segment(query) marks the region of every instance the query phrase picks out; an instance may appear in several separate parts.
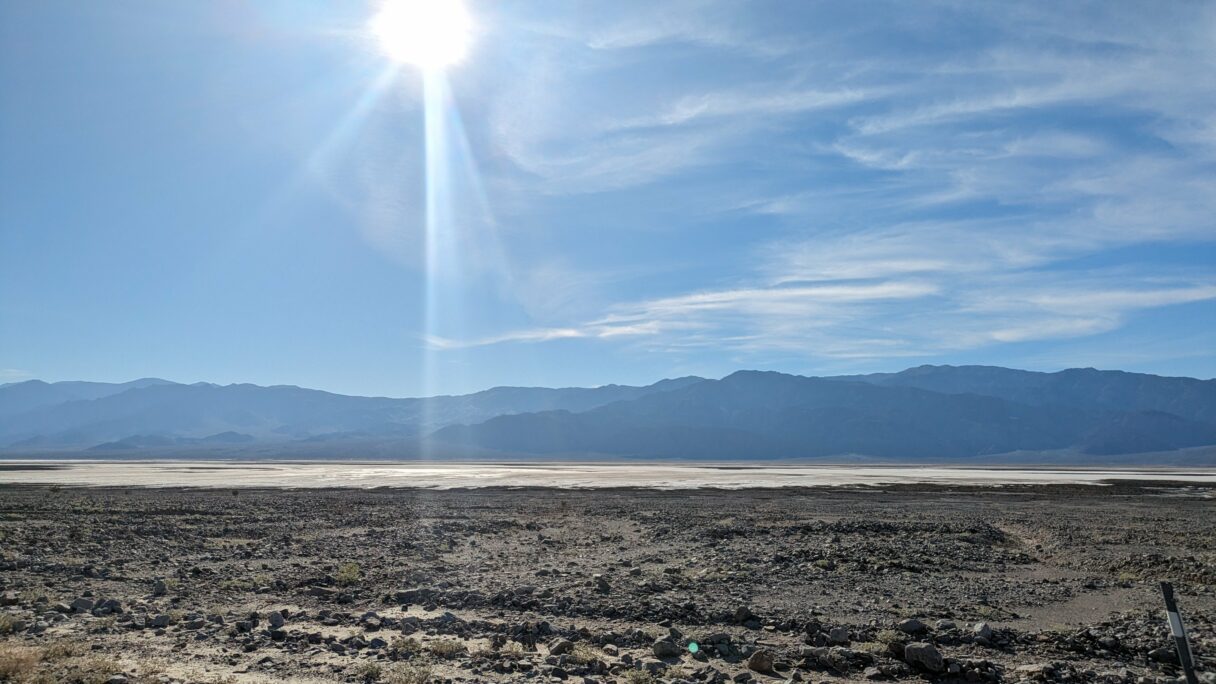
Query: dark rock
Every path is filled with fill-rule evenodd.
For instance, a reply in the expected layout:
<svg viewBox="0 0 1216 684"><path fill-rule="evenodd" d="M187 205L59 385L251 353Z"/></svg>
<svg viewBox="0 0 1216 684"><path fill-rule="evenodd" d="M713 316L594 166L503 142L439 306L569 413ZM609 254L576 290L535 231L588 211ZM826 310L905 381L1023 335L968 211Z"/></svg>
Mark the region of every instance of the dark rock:
<svg viewBox="0 0 1216 684"><path fill-rule="evenodd" d="M773 652L767 649L759 649L752 654L749 658L747 664L748 669L757 672L768 674L774 672L774 666L775 656Z"/></svg>
<svg viewBox="0 0 1216 684"><path fill-rule="evenodd" d="M906 645L904 651L904 659L911 665L920 667L932 673L939 673L944 671L945 667L944 659L936 647L931 644L922 642L914 642Z"/></svg>
<svg viewBox="0 0 1216 684"><path fill-rule="evenodd" d="M668 637L656 639L652 645L652 651L655 657L662 659L665 658L676 658L683 654L683 649Z"/></svg>

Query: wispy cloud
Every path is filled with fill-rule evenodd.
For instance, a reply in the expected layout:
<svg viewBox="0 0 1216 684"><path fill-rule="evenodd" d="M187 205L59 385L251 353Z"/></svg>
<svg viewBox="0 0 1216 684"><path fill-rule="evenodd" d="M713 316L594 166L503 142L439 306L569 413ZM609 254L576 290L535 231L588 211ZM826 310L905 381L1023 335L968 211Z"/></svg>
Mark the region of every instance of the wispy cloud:
<svg viewBox="0 0 1216 684"><path fill-rule="evenodd" d="M887 31L864 16L802 8L807 14L780 27L755 7L709 1L644 8L622 21L571 20L562 34L572 49L498 92L492 119L499 149L520 175L503 177L499 192L510 196L614 193L628 204L638 191L651 204L676 194L702 210L671 229L739 256L724 272L718 259L694 277L654 285L669 296L571 297L535 316L538 325L475 340L438 342L461 346L596 339L670 350L705 348L762 354L769 350L832 358L894 358L1033 341L1083 338L1119 330L1142 311L1216 300L1212 270L1139 261L1129 247L1211 243L1216 234L1216 50L1210 39L1216 8L1180 5L1157 13L1132 5L1085 9L977 5L883 6L910 27L908 36ZM651 78L638 54L661 49L673 65L664 79ZM584 277L606 266L587 258L563 261L563 270ZM986 36L983 41L939 41L947 30ZM758 26L764 26L765 49L752 49ZM941 22L923 23L923 14L941 11Z"/></svg>
<svg viewBox="0 0 1216 684"><path fill-rule="evenodd" d="M658 114L612 122L606 127L610 130L618 130L681 125L721 117L760 116L770 117L807 112L860 102L874 97L874 93L859 89L845 89L828 91L792 89L788 92L771 92L721 91L685 96L668 106Z"/></svg>

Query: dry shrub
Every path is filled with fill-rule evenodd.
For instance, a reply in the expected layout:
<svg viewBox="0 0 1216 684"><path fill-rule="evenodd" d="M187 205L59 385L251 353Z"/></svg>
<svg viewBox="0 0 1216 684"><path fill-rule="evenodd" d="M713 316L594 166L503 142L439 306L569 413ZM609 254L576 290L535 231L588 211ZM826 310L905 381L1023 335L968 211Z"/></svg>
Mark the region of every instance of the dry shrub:
<svg viewBox="0 0 1216 684"><path fill-rule="evenodd" d="M40 659L40 654L37 649L11 646L0 647L0 682L19 682L32 675Z"/></svg>
<svg viewBox="0 0 1216 684"><path fill-rule="evenodd" d="M430 652L442 658L450 658L466 651L468 647L462 642L455 639L442 639L430 643L427 647Z"/></svg>
<svg viewBox="0 0 1216 684"><path fill-rule="evenodd" d="M428 684L432 677L432 671L430 667L421 665L401 664L387 669L383 672L380 680L381 684Z"/></svg>

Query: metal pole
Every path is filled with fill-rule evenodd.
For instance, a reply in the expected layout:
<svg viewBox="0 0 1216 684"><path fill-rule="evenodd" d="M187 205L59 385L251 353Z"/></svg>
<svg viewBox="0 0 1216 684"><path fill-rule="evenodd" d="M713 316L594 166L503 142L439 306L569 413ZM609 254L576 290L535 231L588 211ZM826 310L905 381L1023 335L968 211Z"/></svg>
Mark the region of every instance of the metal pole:
<svg viewBox="0 0 1216 684"><path fill-rule="evenodd" d="M1160 582L1161 590L1166 604L1167 616L1171 631L1186 680L1188 684L1198 684L1197 676L1195 672L1190 648L1186 633L1174 599L1173 588L1169 582Z"/></svg>

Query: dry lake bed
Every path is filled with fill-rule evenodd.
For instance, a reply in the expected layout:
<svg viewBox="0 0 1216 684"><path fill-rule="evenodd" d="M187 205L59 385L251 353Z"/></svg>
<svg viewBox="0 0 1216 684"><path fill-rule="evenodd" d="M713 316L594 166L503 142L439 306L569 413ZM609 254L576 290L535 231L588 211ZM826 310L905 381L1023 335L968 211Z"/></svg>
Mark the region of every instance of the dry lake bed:
<svg viewBox="0 0 1216 684"><path fill-rule="evenodd" d="M1117 481L1216 483L1216 469L978 468L974 467L757 464L550 463L534 464L460 463L160 461L95 461L45 460L41 461L0 461L0 483L73 485L78 486L353 488L397 487L418 488L537 487L576 488L644 487L661 489L806 487L917 484L997 486L1036 484L1104 484Z"/></svg>

